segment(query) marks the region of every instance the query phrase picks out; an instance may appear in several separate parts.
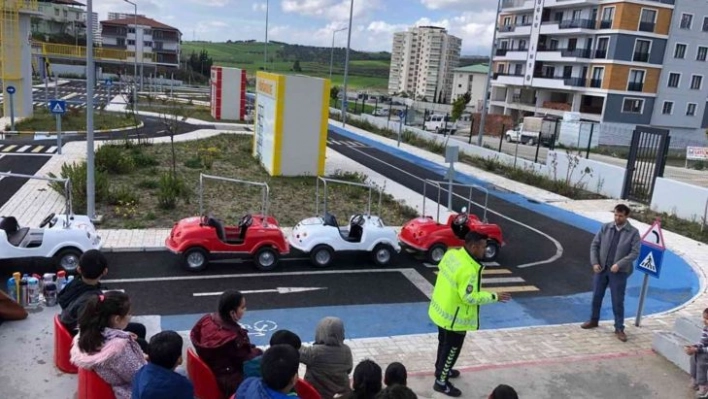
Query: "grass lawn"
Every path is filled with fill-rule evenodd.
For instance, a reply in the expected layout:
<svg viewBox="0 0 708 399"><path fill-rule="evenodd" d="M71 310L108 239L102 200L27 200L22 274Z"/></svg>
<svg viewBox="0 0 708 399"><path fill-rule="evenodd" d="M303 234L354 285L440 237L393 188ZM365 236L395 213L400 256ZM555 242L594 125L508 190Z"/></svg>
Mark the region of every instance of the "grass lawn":
<svg viewBox="0 0 708 399"><path fill-rule="evenodd" d="M178 200L175 209L165 210L159 207L160 177L169 172L172 158L170 144L133 145L128 148L123 144L111 145L109 149L114 162L131 158L135 160L133 168L124 169L122 174L103 175L103 180L110 182L110 187L99 190L97 185L97 192L110 192L101 201L97 201L97 212L105 217L103 228L168 228L181 218L197 215L199 211L199 174L203 173L250 181L267 182L271 192L269 214L274 215L282 226L293 226L301 220L315 214L316 177L270 177L252 155L252 136L224 134L207 139L175 144L177 164L177 174L187 187L187 195ZM245 214L260 212L261 193L259 188L208 180L204 186L204 209L229 224L234 223ZM329 191L328 210L336 215L339 220L347 220L350 215L364 212L368 196L367 189L334 184ZM416 215L416 211L395 201L391 196L383 195L382 216L388 225L400 225ZM352 174L338 174L335 178L361 182L364 176ZM105 154L97 153L96 160L98 169L107 164ZM209 170L204 166L210 158L214 161ZM377 212L376 201L372 206L372 212ZM75 193L73 198L79 198L80 193Z"/></svg>
<svg viewBox="0 0 708 399"><path fill-rule="evenodd" d="M35 109L33 117L22 120L16 124L16 130L21 131L29 131L52 132L56 131L56 117L43 107L42 109ZM132 118L124 113L119 113L100 111L94 112L94 129L98 130L113 129L134 126L134 122ZM69 109L67 113L62 116L62 131L86 131L86 110ZM4 130L10 130L9 124Z"/></svg>
<svg viewBox="0 0 708 399"><path fill-rule="evenodd" d="M140 111L153 112L163 114L168 114L177 111L180 116L185 116L205 121L231 123L245 123L245 121L223 119L218 121L211 116L210 108L202 106L191 106L184 104L182 106L162 105L159 101L157 102L153 101L153 105L148 105L143 102L138 104L138 108Z"/></svg>

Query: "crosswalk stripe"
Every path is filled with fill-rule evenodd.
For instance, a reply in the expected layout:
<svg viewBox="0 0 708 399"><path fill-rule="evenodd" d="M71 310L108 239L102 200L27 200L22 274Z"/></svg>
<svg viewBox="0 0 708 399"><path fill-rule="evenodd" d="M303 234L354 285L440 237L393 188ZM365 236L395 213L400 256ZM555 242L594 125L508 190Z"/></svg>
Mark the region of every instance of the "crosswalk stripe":
<svg viewBox="0 0 708 399"><path fill-rule="evenodd" d="M502 292L512 293L517 292L532 292L539 291L539 289L532 285L524 285L520 286L498 287L483 287L482 289L485 291L493 292L497 293Z"/></svg>
<svg viewBox="0 0 708 399"><path fill-rule="evenodd" d="M52 146L50 147L44 152L46 153L54 153L57 147L56 146Z"/></svg>
<svg viewBox="0 0 708 399"><path fill-rule="evenodd" d="M485 267L486 268L491 267L493 268L501 266L499 263L495 262L482 262L482 263ZM438 266L430 263L425 262L422 264L426 267L431 268L438 268Z"/></svg>
<svg viewBox="0 0 708 399"><path fill-rule="evenodd" d="M525 281L523 278L519 277L497 277L487 278L483 277L482 280L482 284L495 284L518 283L524 283Z"/></svg>
<svg viewBox="0 0 708 399"><path fill-rule="evenodd" d="M25 145L15 151L17 152L24 152L31 147L29 146L31 145Z"/></svg>
<svg viewBox="0 0 708 399"><path fill-rule="evenodd" d="M31 151L33 153L37 153L41 151L41 150L45 148L45 146L41 145L37 146Z"/></svg>
<svg viewBox="0 0 708 399"><path fill-rule="evenodd" d="M491 275L508 274L512 274L512 272L510 270L506 269L486 269L484 270L483 271L483 275Z"/></svg>
<svg viewBox="0 0 708 399"><path fill-rule="evenodd" d="M8 152L17 147L17 145L11 145L7 147L2 150L2 152Z"/></svg>

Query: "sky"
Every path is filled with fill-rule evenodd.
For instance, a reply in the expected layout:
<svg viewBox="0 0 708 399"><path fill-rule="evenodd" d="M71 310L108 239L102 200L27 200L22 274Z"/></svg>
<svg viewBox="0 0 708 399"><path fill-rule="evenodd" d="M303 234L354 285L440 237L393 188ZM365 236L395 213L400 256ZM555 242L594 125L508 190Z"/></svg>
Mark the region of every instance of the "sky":
<svg viewBox="0 0 708 399"><path fill-rule="evenodd" d="M488 55L492 39L497 2L490 0L354 0L354 6L351 45L353 49L367 51L391 51L393 33L419 25L433 25L447 28L449 33L462 38L462 55ZM138 13L180 29L184 40L224 41L253 39L263 41L265 33L266 0L134 0L138 5ZM268 39L295 44L311 45L327 47L331 46L333 30L348 27L350 0L269 0ZM106 19L108 11L133 13L134 7L121 0L93 0L94 12L98 12L100 21ZM345 47L347 39L346 30L335 35L335 46Z"/></svg>

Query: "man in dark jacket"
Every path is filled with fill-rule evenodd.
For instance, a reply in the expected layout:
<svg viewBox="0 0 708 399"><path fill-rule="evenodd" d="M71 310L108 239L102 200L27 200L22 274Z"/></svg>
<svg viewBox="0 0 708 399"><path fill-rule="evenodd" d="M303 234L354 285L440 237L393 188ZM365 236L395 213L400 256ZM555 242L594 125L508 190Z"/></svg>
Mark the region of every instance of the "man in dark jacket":
<svg viewBox="0 0 708 399"><path fill-rule="evenodd" d="M98 295L102 293L104 288L100 283L100 279L108 273L108 262L105 256L99 250L90 250L81 255L77 269L78 277L73 280L60 291L57 298L62 311L60 315L60 321L72 335L76 335L77 322L81 311L89 298L93 295ZM123 330L134 334L143 351L147 351L146 330L145 326L139 323L132 322Z"/></svg>
<svg viewBox="0 0 708 399"><path fill-rule="evenodd" d="M183 339L177 332L168 330L160 332L152 337L149 344L147 353L149 363L144 366L134 375L133 383L132 399L194 399L194 389L192 383L185 377L173 371L183 362L182 355Z"/></svg>
<svg viewBox="0 0 708 399"><path fill-rule="evenodd" d="M590 258L594 274L593 282L594 286L591 319L580 326L584 329L590 329L598 327L603 299L608 286L610 288L614 318L615 334L620 341L626 342L627 338L624 329L624 299L628 277L633 273L633 264L639 254L641 241L638 230L627 221L631 209L622 203L614 208L614 221L603 225L592 241L590 252Z"/></svg>

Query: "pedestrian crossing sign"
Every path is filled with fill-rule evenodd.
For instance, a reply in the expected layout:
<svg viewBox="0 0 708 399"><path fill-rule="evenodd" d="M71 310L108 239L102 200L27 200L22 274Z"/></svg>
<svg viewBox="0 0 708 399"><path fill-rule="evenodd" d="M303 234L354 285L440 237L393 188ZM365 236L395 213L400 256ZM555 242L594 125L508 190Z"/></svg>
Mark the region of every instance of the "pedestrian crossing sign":
<svg viewBox="0 0 708 399"><path fill-rule="evenodd" d="M637 263L636 269L648 275L659 278L662 264L664 251L651 245L642 244L640 248L640 252Z"/></svg>
<svg viewBox="0 0 708 399"><path fill-rule="evenodd" d="M60 115L66 113L66 101L62 100L50 100L49 103L49 108L51 113L54 114L58 114Z"/></svg>

